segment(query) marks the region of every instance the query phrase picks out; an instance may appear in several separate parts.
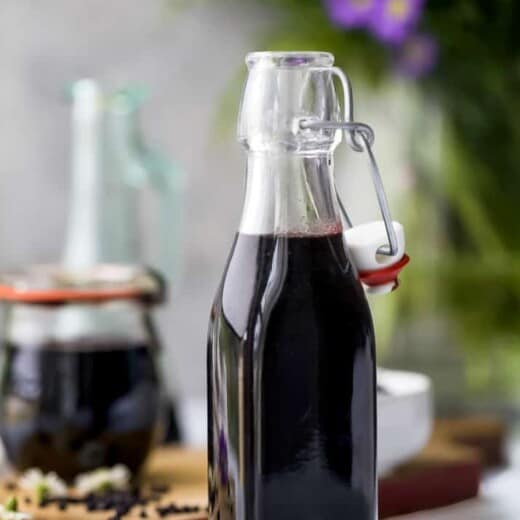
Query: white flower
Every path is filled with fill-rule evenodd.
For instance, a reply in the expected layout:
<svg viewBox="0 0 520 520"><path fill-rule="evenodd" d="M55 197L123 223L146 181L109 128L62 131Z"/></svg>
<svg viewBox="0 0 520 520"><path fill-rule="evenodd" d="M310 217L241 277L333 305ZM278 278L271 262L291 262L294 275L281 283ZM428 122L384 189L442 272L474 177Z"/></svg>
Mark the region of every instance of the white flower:
<svg viewBox="0 0 520 520"><path fill-rule="evenodd" d="M0 504L0 520L29 520L33 519L31 514L22 512L9 510L4 506Z"/></svg>
<svg viewBox="0 0 520 520"><path fill-rule="evenodd" d="M82 494L86 494L103 491L110 489L123 490L128 488L130 481L130 472L126 466L122 465L117 465L111 468L100 468L91 472L82 474L76 478L75 485L78 491Z"/></svg>
<svg viewBox="0 0 520 520"><path fill-rule="evenodd" d="M23 473L19 480L20 488L36 493L40 498L46 498L63 496L67 494L67 487L64 481L58 477L56 473L52 472L45 474L38 468L32 468Z"/></svg>

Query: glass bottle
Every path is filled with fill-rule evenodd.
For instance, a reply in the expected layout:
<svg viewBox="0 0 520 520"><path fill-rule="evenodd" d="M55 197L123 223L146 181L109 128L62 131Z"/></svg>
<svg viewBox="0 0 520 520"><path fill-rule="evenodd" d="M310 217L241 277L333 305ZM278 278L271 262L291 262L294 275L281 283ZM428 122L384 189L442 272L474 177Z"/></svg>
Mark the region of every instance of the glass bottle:
<svg viewBox="0 0 520 520"><path fill-rule="evenodd" d="M243 94L237 136L247 151L247 177L241 222L211 312L208 343L208 421L210 518L251 520L306 519L336 520L342 518L369 520L376 518L376 402L374 334L370 312L358 273L349 256L333 178L333 151L342 137L339 128L302 128L300 118L340 122L341 114L333 79L333 56L327 53L251 53L247 58L249 73Z"/></svg>
<svg viewBox="0 0 520 520"><path fill-rule="evenodd" d="M179 168L146 143L140 127L140 109L146 93L138 87L122 88L106 94L95 80L83 79L73 84L72 91L73 104L72 115L72 172L71 195L63 262L68 269L80 269L101 263L146 264L158 269L170 282L177 272L182 182ZM159 231L155 233L142 232L151 225Z"/></svg>
<svg viewBox="0 0 520 520"><path fill-rule="evenodd" d="M71 191L65 243L62 259L63 268L78 273L106 263L128 266L143 265L151 266L168 282L172 282L179 270L179 252L181 217L181 198L182 182L181 171L163 155L147 144L140 126L140 109L146 94L143 88L125 87L108 93L93 79L80 79L73 84L71 91L73 101L71 123L72 138ZM57 326L63 331L75 331L82 328L94 329L102 316L88 306L67 306L61 313ZM171 398L164 403L166 428L165 441L180 441L180 433L175 400ZM150 309L147 320L153 321Z"/></svg>

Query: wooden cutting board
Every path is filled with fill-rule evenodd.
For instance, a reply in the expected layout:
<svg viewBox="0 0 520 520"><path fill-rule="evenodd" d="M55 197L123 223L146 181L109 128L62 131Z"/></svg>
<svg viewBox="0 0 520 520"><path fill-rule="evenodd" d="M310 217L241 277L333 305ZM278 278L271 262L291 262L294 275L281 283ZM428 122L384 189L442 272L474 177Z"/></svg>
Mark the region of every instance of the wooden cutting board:
<svg viewBox="0 0 520 520"><path fill-rule="evenodd" d="M165 519L186 520L207 520L205 509L207 505L206 451L195 451L169 447L156 450L151 456L144 474L144 488L155 485L168 486L169 490L161 495L160 500L145 506L137 506L123 517L127 520L141 520L145 518L152 520L160 518L155 508L175 503L182 506L189 505L199 506L204 512L198 513L167 515ZM0 485L0 501L4 504L9 496L17 496L19 504L19 510L31 513L34 520L83 520L87 519L98 520L107 520L114 516L111 511L87 512L84 505L69 505L65 511L61 511L57 504L50 504L43 508L38 508L32 499L31 504L27 504L26 499L31 495L23 490L11 489L16 478L3 479ZM146 517L140 515L145 511Z"/></svg>

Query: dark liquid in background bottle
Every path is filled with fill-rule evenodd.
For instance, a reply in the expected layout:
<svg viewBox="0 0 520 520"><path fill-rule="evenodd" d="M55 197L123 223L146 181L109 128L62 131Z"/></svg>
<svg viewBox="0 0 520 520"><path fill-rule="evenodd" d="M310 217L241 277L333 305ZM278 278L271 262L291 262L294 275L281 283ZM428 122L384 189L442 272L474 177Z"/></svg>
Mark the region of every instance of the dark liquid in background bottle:
<svg viewBox="0 0 520 520"><path fill-rule="evenodd" d="M375 382L374 339L371 319L365 296L347 257L341 232L322 236L268 236L238 235L212 312L208 353L210 495L210 519L279 520L336 520L340 519L371 520L375 519Z"/></svg>
<svg viewBox="0 0 520 520"><path fill-rule="evenodd" d="M159 383L150 346L143 344L129 345L108 339L101 341L83 341L49 344L41 346L8 344L4 347L2 385L0 396L0 433L10 461L19 469L38 467L45 471L55 470L62 478L70 479L79 473L101 466L111 466L118 463L125 464L133 473L140 468L150 449L157 431L160 403Z"/></svg>

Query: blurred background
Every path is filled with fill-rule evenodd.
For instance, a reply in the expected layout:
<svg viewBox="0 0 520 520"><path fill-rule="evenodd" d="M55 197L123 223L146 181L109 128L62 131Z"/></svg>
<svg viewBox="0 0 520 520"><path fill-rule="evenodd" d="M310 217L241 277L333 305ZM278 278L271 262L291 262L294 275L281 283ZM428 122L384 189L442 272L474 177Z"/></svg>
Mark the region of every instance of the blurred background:
<svg viewBox="0 0 520 520"><path fill-rule="evenodd" d="M177 396L180 409L205 421L205 346L209 309L239 220L244 176L243 156L234 136L234 112L224 121L219 121L217 111L232 81L242 69L245 54L256 47L255 36L272 14L261 9L222 6L201 3L181 7L160 0L145 4L117 1L108 4L102 1L37 3L6 1L0 7L2 42L0 52L5 74L1 85L0 110L3 115L3 160L0 177L0 261L3 268L42 262L54 262L62 257L65 242L72 173L71 101L66 89L78 78L93 77L108 90L131 85L145 86L150 95L142 107L142 131L146 140L173 160L181 171L182 193L172 204L182 204L182 227L172 226L172 231L181 230L175 240L178 268L172 281L171 304L161 314L159 319L164 348L162 367L169 390ZM205 426L199 423L187 433L194 443L205 443ZM148 226L151 234L158 233L158 227Z"/></svg>
<svg viewBox="0 0 520 520"><path fill-rule="evenodd" d="M161 233L172 233L174 249L170 267L163 267L153 247L143 246L145 260L168 271L172 292L168 306L158 312L163 348L161 369L170 394L176 401L184 439L197 446L205 443L205 351L208 311L240 217L245 157L235 139L235 119L245 68L242 61L247 52L259 49L316 49L331 51L354 83L356 119L370 124L376 132L376 150L395 219L405 224L411 265L403 274L400 289L390 297L371 299L378 339L379 365L421 372L432 377L437 414L444 417L486 413L513 425L520 411L520 239L517 210L520 193L520 172L516 155L520 144L520 124L515 116L520 106L518 7L513 0L393 1L387 11L372 12L370 0L196 1L102 2L3 0L0 10L0 61L3 71L0 93L2 160L0 164L0 268L57 260L63 255L70 201L72 158L69 85L80 78L95 78L107 89L141 86L148 94L140 106L141 127L145 140L171 161L176 186L171 195L177 221L164 228L146 211L141 234L163 239ZM339 147L336 170L339 190L356 223L375 219L378 211L365 158Z"/></svg>

